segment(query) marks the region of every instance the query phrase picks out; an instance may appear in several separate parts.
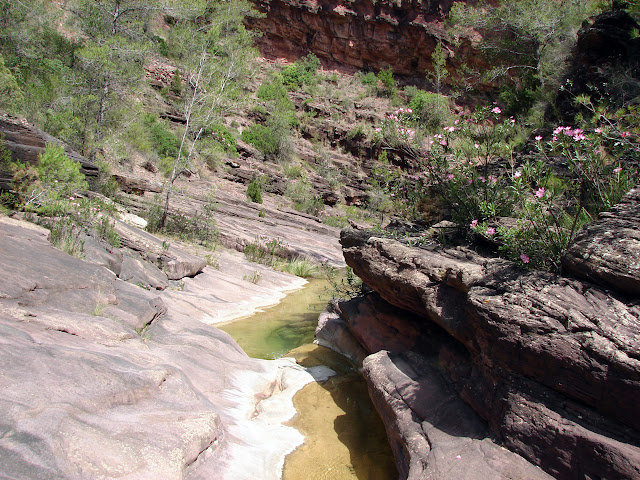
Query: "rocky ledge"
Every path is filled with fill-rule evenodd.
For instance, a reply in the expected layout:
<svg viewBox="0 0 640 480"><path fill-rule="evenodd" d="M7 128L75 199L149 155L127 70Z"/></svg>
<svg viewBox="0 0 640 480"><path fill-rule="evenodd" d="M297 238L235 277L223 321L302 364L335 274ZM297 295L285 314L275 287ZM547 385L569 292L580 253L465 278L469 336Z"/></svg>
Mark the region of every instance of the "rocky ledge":
<svg viewBox="0 0 640 480"><path fill-rule="evenodd" d="M87 251L88 261L69 256L47 243L48 230L28 223L0 216L0 332L0 453L1 477L19 480L104 479L278 479L285 455L302 442L302 435L282 423L295 415L291 397L303 385L327 373L324 368L310 372L296 365L292 360L264 361L249 358L226 333L204 323L244 313L250 306L239 301L254 296L257 303L270 303L295 276L269 277L270 290L240 279L247 268L241 258L220 258L224 273L198 264L198 260L176 251L165 253L165 258L179 259L182 266L194 265L203 270L192 278L186 276L179 288L147 289L125 281L105 266L109 258ZM178 275L177 263L164 265L172 277ZM138 246L144 238L129 234L126 238ZM120 261L121 272L130 268Z"/></svg>
<svg viewBox="0 0 640 480"><path fill-rule="evenodd" d="M526 271L505 260L485 257L465 248L413 249L393 240L373 237L360 232L343 231L341 241L347 264L376 292L336 305L334 313L325 313L318 334L322 343L343 346L354 359L362 359L371 394L387 426L402 478L543 478L548 474L557 478L639 479L640 475L640 309L637 287L640 277L639 188L635 189L615 208L583 232L564 260L569 274L579 274L581 278ZM498 444L514 452L508 455Z"/></svg>

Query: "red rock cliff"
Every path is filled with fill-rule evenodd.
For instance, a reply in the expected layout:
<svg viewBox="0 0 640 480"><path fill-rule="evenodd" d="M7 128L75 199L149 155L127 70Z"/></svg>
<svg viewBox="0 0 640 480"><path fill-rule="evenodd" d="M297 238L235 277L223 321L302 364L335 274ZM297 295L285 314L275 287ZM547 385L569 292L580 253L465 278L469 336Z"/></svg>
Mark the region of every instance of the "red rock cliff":
<svg viewBox="0 0 640 480"><path fill-rule="evenodd" d="M325 67L351 72L358 70L378 70L391 67L396 75L413 79L424 78L424 74L431 64L431 54L438 40L447 38L441 21L453 2L448 0L442 2L390 0L308 0L253 0L259 10L267 15L262 18L249 20L249 27L262 32L257 44L266 58L283 58L295 60L309 53L315 54L322 62Z"/></svg>

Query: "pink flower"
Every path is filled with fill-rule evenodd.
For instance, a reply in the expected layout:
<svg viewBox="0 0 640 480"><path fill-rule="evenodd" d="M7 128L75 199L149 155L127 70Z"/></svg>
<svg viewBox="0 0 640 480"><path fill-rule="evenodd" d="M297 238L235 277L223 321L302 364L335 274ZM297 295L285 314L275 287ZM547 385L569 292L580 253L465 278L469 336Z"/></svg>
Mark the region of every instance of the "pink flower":
<svg viewBox="0 0 640 480"><path fill-rule="evenodd" d="M617 174L619 174L622 170L621 166L616 168L612 171Z"/></svg>
<svg viewBox="0 0 640 480"><path fill-rule="evenodd" d="M535 196L541 199L542 198L544 197L545 193L545 189L546 188L542 187L535 192Z"/></svg>
<svg viewBox="0 0 640 480"><path fill-rule="evenodd" d="M625 138L631 135L631 132L627 131L623 132L621 134L622 139L623 138Z"/></svg>
<svg viewBox="0 0 640 480"><path fill-rule="evenodd" d="M476 219L475 219L471 222L470 227L471 228L476 228L477 224L478 224L478 220Z"/></svg>
<svg viewBox="0 0 640 480"><path fill-rule="evenodd" d="M599 134L603 131L602 130L601 128L598 128L594 129L594 132L598 134Z"/></svg>
<svg viewBox="0 0 640 480"><path fill-rule="evenodd" d="M448 174L447 177L447 179L452 180L455 178L454 174Z"/></svg>
<svg viewBox="0 0 640 480"><path fill-rule="evenodd" d="M492 113L499 114L501 113L501 109L498 106L494 107L491 111Z"/></svg>
<svg viewBox="0 0 640 480"><path fill-rule="evenodd" d="M529 263L530 259L527 255L523 253L523 254L520 255L520 260L521 258L522 262L526 264Z"/></svg>
<svg viewBox="0 0 640 480"><path fill-rule="evenodd" d="M441 144L439 145L446 146L447 144L446 140L442 140L439 143Z"/></svg>
<svg viewBox="0 0 640 480"><path fill-rule="evenodd" d="M475 143L474 146L477 150L479 148L479 144Z"/></svg>
<svg viewBox="0 0 640 480"><path fill-rule="evenodd" d="M493 227L489 227L486 231L485 233L490 236L494 235L496 232L496 231Z"/></svg>
<svg viewBox="0 0 640 480"><path fill-rule="evenodd" d="M513 176L514 178L518 178L521 177L522 174L521 171L516 171Z"/></svg>
<svg viewBox="0 0 640 480"><path fill-rule="evenodd" d="M535 140L539 142L540 141L542 140L542 136L539 135L535 137Z"/></svg>

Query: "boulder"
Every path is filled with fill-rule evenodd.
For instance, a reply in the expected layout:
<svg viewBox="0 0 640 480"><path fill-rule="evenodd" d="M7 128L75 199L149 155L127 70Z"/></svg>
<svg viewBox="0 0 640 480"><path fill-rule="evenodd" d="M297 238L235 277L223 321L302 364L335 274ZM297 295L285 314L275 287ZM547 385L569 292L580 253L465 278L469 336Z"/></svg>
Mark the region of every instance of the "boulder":
<svg viewBox="0 0 640 480"><path fill-rule="evenodd" d="M165 242L143 230L116 220L114 226L115 231L119 236L122 245L140 254L142 258L156 265L171 280L179 280L185 277L191 277L202 271L206 265L206 260L198 257ZM156 272L153 276L162 283Z"/></svg>

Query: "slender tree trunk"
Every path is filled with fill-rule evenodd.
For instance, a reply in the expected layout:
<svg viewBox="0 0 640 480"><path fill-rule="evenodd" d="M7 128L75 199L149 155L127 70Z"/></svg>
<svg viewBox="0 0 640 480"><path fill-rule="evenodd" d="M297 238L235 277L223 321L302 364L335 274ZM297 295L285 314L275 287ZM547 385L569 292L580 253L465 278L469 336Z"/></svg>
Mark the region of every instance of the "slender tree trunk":
<svg viewBox="0 0 640 480"><path fill-rule="evenodd" d="M116 35L117 31L117 24L120 13L120 0L116 0L114 8L112 25L112 35Z"/></svg>
<svg viewBox="0 0 640 480"><path fill-rule="evenodd" d="M102 140L102 129L106 110L107 98L109 94L109 82L105 79L104 81L97 118L96 133L96 141L98 142Z"/></svg>

